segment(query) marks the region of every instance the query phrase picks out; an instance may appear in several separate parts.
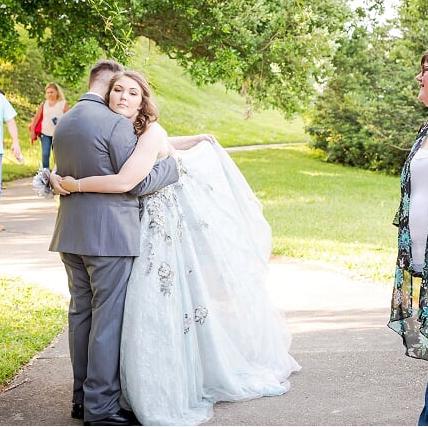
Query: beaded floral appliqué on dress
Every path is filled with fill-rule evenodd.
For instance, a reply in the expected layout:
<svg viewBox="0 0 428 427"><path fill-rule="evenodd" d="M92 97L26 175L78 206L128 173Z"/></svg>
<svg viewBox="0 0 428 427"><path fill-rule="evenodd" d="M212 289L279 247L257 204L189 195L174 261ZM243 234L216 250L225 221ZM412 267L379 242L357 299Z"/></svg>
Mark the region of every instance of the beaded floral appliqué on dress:
<svg viewBox="0 0 428 427"><path fill-rule="evenodd" d="M187 313L184 314L184 334L187 334L190 330L191 327L193 323L194 322L202 326L205 322L208 315L208 309L205 307L198 305L194 310L194 312L193 317L191 314Z"/></svg>
<svg viewBox="0 0 428 427"><path fill-rule="evenodd" d="M174 275L174 273L171 269L170 265L168 263L164 262L159 266L158 273L160 284L160 291L165 295L170 295L172 291Z"/></svg>
<svg viewBox="0 0 428 427"><path fill-rule="evenodd" d="M148 218L148 230L142 230L142 232L149 232L152 236L151 240L142 251L145 255L147 263L146 275L150 274L154 267L156 255L155 248L156 244L163 244L155 239L160 237L166 245L171 245L174 239L182 240L183 232L183 221L184 217L177 202L176 187L178 184L168 186L152 194L140 198L140 218L144 215ZM167 262L161 261L157 268L157 273L160 286L159 287L160 292L166 296L171 295L174 283L174 273ZM167 211L174 212L178 212L176 222L172 221ZM180 177L183 173L179 167Z"/></svg>

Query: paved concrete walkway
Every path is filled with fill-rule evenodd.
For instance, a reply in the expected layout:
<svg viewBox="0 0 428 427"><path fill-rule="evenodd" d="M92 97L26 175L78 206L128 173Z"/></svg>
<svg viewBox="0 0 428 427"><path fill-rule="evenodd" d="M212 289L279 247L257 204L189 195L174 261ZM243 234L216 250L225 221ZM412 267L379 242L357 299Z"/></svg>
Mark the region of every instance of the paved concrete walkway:
<svg viewBox="0 0 428 427"><path fill-rule="evenodd" d="M275 303L284 315L293 334L292 353L304 369L291 377L291 391L284 396L237 403L223 403L215 406L215 415L208 425L415 425L423 402L423 392L428 379L426 362L405 357L399 337L385 327L388 317L390 287L352 279L347 273L313 263L282 259L276 259L270 264L269 290ZM55 201L36 198L32 193L30 180L26 179L10 184L0 199L0 222L6 229L0 232L0 274L19 275L30 281L67 295L66 279L58 256L47 251L56 211ZM9 389L0 393L0 425L80 425L69 417L71 394L71 372L65 333L61 334L50 347L40 354L15 378Z"/></svg>
<svg viewBox="0 0 428 427"><path fill-rule="evenodd" d="M59 292L68 297L67 281L65 272L58 254L49 252L48 248L56 217L56 200L40 198L36 196L31 187L31 179L23 179L8 184L0 197L0 224L5 228L0 233L0 275L20 276L28 281L37 283Z"/></svg>
<svg viewBox="0 0 428 427"><path fill-rule="evenodd" d="M303 143L279 143L275 144L263 144L251 145L243 146L229 147L225 149L230 153L240 152L245 151L252 151L259 150L275 148L274 149L282 148L286 148L302 146L305 144Z"/></svg>

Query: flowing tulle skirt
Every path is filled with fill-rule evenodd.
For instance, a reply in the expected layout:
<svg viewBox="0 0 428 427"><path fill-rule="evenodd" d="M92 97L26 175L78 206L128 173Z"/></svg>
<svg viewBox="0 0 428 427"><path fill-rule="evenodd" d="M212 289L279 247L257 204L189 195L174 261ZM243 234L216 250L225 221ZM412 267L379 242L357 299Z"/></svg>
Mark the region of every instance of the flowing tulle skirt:
<svg viewBox="0 0 428 427"><path fill-rule="evenodd" d="M128 287L124 317L121 353L121 377L124 396L143 425L196 425L208 420L212 415L213 403L220 401L235 401L284 394L289 388L288 376L301 368L288 352L290 337L284 325L272 308L265 286L266 271L271 248L271 229L262 214L261 206L237 167L220 145L205 142L181 154L181 177L179 182L142 199L141 254L135 261Z"/></svg>

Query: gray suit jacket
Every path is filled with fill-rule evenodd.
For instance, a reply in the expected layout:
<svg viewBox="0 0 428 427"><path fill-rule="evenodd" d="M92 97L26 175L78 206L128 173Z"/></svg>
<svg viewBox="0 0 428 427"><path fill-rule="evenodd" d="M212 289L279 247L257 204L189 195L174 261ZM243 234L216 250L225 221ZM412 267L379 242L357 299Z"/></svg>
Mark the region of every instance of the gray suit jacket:
<svg viewBox="0 0 428 427"><path fill-rule="evenodd" d="M138 196L151 193L177 181L178 173L175 160L168 158L156 164L149 175L129 193L115 194L89 193L75 193L61 198L54 233L49 250L53 251L92 256L139 256L140 233ZM55 130L53 145L58 174L62 176L70 175L76 178L82 178L87 176L116 174L134 150L136 142L136 138L131 121L111 111L97 95L85 94L73 108L62 117Z"/></svg>

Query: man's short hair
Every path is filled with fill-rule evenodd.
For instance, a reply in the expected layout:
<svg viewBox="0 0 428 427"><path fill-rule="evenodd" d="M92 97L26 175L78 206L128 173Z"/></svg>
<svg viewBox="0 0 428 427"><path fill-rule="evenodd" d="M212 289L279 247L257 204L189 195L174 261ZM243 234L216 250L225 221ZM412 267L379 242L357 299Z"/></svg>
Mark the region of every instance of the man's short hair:
<svg viewBox="0 0 428 427"><path fill-rule="evenodd" d="M120 64L113 60L100 60L93 66L90 72L89 79L89 88L94 82L94 81L98 79L101 73L105 71L109 71L113 73L124 71L124 67Z"/></svg>

